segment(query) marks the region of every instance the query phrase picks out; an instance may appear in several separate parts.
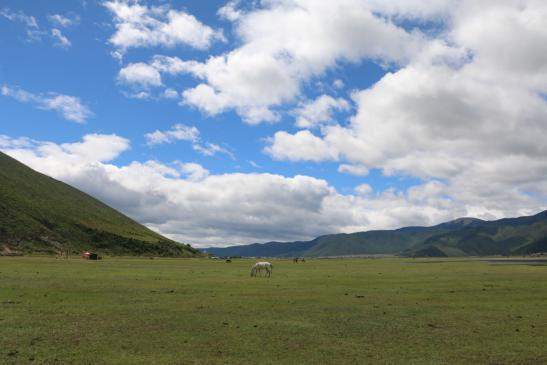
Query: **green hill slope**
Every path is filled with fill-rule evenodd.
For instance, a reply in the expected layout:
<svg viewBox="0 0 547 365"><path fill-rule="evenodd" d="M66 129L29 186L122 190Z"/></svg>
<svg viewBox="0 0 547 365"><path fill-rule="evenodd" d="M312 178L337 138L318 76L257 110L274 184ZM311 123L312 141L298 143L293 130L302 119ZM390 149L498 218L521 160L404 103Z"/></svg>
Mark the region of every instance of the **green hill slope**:
<svg viewBox="0 0 547 365"><path fill-rule="evenodd" d="M188 245L179 244L154 232L88 195L66 184L39 173L22 164L14 159L0 152L0 253L13 251L27 253L33 252L52 253L63 247L75 252L87 249L96 250L104 254L131 255L193 256L200 253Z"/></svg>
<svg viewBox="0 0 547 365"><path fill-rule="evenodd" d="M467 256L528 254L547 251L547 210L534 216L502 219L495 221L487 221L471 218L462 218L430 227L409 227L393 230L382 230L321 236L311 241L287 242L273 242L269 243L206 249L208 253L223 256L261 256L284 257L306 256L311 257L380 254L396 254L410 256Z"/></svg>

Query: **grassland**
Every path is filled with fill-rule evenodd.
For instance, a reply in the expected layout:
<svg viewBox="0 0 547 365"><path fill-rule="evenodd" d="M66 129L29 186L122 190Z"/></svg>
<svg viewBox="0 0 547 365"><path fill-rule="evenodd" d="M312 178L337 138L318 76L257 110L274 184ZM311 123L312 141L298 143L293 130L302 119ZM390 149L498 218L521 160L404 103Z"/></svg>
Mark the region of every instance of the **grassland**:
<svg viewBox="0 0 547 365"><path fill-rule="evenodd" d="M547 363L547 266L509 265L493 265L478 261L420 260L414 259L310 260L302 265L287 261L274 261L274 276L270 279L249 277L250 260L234 260L231 264L207 259L107 259L97 262L30 257L0 258L0 363L4 364L256 364L356 364L371 363L438 364L530 364Z"/></svg>

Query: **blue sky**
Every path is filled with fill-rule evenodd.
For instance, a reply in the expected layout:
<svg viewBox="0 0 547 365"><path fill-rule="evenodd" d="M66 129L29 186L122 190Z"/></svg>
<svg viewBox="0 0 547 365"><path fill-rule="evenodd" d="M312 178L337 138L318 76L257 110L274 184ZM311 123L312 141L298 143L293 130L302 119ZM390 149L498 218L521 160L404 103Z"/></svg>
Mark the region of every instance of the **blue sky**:
<svg viewBox="0 0 547 365"><path fill-rule="evenodd" d="M543 23L529 21L546 12L542 2L528 1L526 5L445 1L342 1L330 4L303 0L285 1L39 1L25 2L6 0L0 7L0 136L0 149L41 171L85 190L165 235L200 246L255 242L273 239L303 239L326 233L397 227L409 224L433 224L463 215L491 218L536 212L546 206L545 115L545 67ZM488 26L479 34L476 29L480 15ZM517 169L524 169L519 179L506 178ZM519 138L511 138L514 130L524 131ZM500 156L508 158L502 167ZM503 48L519 51L508 54Z"/></svg>
<svg viewBox="0 0 547 365"><path fill-rule="evenodd" d="M132 140L132 148L119 157L118 163L151 159L163 161L188 160L198 162L214 173L264 171L288 175L303 174L326 179L338 189L350 190L365 181L375 188L382 189L392 186L399 188L416 183L415 179L382 177L380 173L373 173L366 178L338 173L338 163L276 162L262 152L265 145L264 140L279 130L293 130L294 117L285 112L277 123L252 126L241 123L241 119L234 111L211 116L191 106L181 106L173 100L144 101L128 98L116 80L120 67L119 62L111 56L108 41L112 34L111 15L100 2L79 3L72 1L60 1L52 4L44 2L38 5L33 3L8 2L4 7L14 12L21 12L34 17L46 33L55 26L46 18L53 13L80 17L79 23L62 30L72 44L69 48L58 47L46 34L42 40L27 40L25 25L2 18L2 47L8 57L2 57L0 76L3 84L17 86L34 94L51 91L79 97L95 114L82 124L66 121L54 112L46 112L6 98L0 99L3 114L18 122L2 125L2 133L12 136L22 136L61 143L77 140L87 133L116 134ZM331 95L345 97L353 90L367 88L379 79L387 70L374 62L365 60L327 72L304 85L302 98L319 96L324 92L315 85L320 82ZM176 123L197 127L203 139L222 146L233 152L235 159L223 153L210 158L192 150L191 145L185 142L148 148L144 135L157 129L167 130ZM198 50L183 45L166 49L155 47L128 51L124 58L124 64L146 60L159 53L184 59L206 60L211 54L221 54L229 50L237 40L224 42L217 42L208 50ZM194 2L179 1L171 3L174 9L184 10L214 28L222 28L229 39L231 32L231 26L216 15L218 9L224 5L223 1ZM181 89L192 85L191 77L171 77L174 86ZM345 88L338 90L330 84L337 79L343 80ZM351 114L346 112L338 114L342 123ZM261 167L252 166L251 161Z"/></svg>

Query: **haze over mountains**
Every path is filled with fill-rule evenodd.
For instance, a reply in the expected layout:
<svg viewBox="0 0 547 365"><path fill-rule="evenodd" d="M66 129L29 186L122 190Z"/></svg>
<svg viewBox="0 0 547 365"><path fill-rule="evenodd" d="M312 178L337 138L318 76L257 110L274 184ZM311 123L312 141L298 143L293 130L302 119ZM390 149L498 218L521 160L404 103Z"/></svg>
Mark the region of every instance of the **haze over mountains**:
<svg viewBox="0 0 547 365"><path fill-rule="evenodd" d="M68 249L74 252L91 249L107 254L124 255L152 255L186 257L198 255L199 251L190 246L177 243L154 232L90 196L66 184L39 173L10 157L0 151L0 254L27 253L54 253L60 249Z"/></svg>
<svg viewBox="0 0 547 365"><path fill-rule="evenodd" d="M430 227L407 227L394 230L378 230L345 234L324 235L310 241L284 242L273 242L221 248L209 248L203 250L209 253L220 256L265 257L296 257L300 256L315 257L384 254L411 256L445 257L456 256L511 255L547 252L547 210L537 215L488 221L472 218L462 218Z"/></svg>

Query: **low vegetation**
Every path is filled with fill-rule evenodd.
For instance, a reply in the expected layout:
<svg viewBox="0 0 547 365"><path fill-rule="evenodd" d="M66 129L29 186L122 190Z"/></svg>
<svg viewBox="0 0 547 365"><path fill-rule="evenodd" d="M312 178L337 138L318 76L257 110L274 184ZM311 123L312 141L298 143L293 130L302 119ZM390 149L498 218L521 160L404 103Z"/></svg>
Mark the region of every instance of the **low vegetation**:
<svg viewBox="0 0 547 365"><path fill-rule="evenodd" d="M68 260L34 257L0 257L0 364L175 364L308 364L342 363L463 364L535 364L547 362L545 343L547 336L547 266L490 263L478 260L412 259L309 260L295 265L291 260L275 260L272 278L251 278L249 270L254 261L241 259L226 263L222 260L107 258L101 261Z"/></svg>

